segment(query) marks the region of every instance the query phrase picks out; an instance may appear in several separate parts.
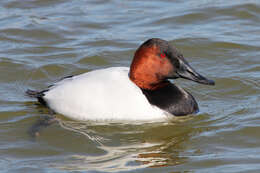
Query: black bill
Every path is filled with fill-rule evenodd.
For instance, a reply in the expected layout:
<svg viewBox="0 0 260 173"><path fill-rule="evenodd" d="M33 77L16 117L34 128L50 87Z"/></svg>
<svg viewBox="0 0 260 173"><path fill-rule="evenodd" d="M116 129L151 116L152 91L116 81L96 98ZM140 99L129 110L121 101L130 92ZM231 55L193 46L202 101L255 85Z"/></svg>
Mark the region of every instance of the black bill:
<svg viewBox="0 0 260 173"><path fill-rule="evenodd" d="M180 66L177 70L177 74L178 74L180 78L182 78L194 81L201 84L210 85L215 85L215 82L212 80L210 80L201 75L197 72L186 62L181 61Z"/></svg>

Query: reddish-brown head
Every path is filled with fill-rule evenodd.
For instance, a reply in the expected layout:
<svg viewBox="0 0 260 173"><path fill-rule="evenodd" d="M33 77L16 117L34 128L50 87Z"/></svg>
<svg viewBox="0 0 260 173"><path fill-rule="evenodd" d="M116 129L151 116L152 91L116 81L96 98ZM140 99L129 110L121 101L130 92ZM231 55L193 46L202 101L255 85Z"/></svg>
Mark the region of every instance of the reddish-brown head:
<svg viewBox="0 0 260 173"><path fill-rule="evenodd" d="M209 80L204 77L200 75L193 69L189 65L187 61L183 58L182 54L178 52L176 48L172 46L166 41L160 39L154 38L155 39L150 39L143 43L138 49L135 53L130 69L130 79L138 86L143 89L154 90L158 88L162 87L168 83L168 79L173 79L181 77L192 80L204 84L213 85L214 83L213 81Z"/></svg>

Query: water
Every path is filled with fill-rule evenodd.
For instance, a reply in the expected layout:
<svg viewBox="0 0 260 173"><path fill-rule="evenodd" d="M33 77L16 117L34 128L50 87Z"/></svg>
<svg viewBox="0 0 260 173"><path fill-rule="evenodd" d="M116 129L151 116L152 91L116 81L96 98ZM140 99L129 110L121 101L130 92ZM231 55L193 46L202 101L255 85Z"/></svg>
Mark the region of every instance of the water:
<svg viewBox="0 0 260 173"><path fill-rule="evenodd" d="M260 108L259 104L260 84L260 3L256 0L241 1L208 0L198 1L194 0L188 1L96 1L84 0L72 1L58 0L54 1L46 0L8 0L0 2L0 145L0 162L1 172L117 172L235 172L260 172L260 126ZM24 91L28 88L35 89L42 89L63 76L82 73L96 69L113 66L128 66L137 47L144 41L153 37L158 37L167 40L178 48L197 71L216 81L216 86L212 87L199 85L193 82L180 79L175 82L191 92L197 100L201 110L198 115L177 119L173 122L157 123L153 122L144 124L76 122L59 115L59 122L42 130L39 136L34 138L27 132L35 122L49 114L46 109L24 95Z"/></svg>

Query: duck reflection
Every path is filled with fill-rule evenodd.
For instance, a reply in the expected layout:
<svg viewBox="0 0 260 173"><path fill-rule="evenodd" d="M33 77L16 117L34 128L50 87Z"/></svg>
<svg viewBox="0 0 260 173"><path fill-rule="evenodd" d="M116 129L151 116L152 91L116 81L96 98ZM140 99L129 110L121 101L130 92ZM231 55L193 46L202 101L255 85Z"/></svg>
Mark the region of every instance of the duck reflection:
<svg viewBox="0 0 260 173"><path fill-rule="evenodd" d="M62 169L71 170L72 166L76 170L97 170L102 171L125 170L131 170L141 168L149 167L153 168L158 167L163 167L179 165L187 162L189 156L185 156L187 144L194 133L194 128L190 122L191 117L187 117L184 119L178 119L177 121L164 123L131 124L113 123L97 123L89 122L85 123L72 121L59 121L62 127L75 132L82 134L82 137L87 137L87 139L93 141L92 145L96 145L96 147L103 150L105 154L94 156L88 156L85 154L72 154L66 158L66 164L57 164L53 163L52 166L58 167Z"/></svg>

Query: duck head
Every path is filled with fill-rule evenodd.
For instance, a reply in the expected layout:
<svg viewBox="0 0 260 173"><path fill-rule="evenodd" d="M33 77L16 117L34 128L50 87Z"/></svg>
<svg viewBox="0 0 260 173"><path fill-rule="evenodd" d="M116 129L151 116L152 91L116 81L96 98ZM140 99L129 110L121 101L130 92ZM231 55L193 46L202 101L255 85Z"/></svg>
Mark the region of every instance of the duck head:
<svg viewBox="0 0 260 173"><path fill-rule="evenodd" d="M168 83L168 79L173 79L182 78L186 79L191 80L198 83L208 85L215 85L214 81L206 78L194 70L184 58L182 54L173 46L172 46L166 41L158 38L154 38L146 41L139 47L135 53L130 69L129 77L136 85L143 89L154 90L161 87L167 83Z"/></svg>

